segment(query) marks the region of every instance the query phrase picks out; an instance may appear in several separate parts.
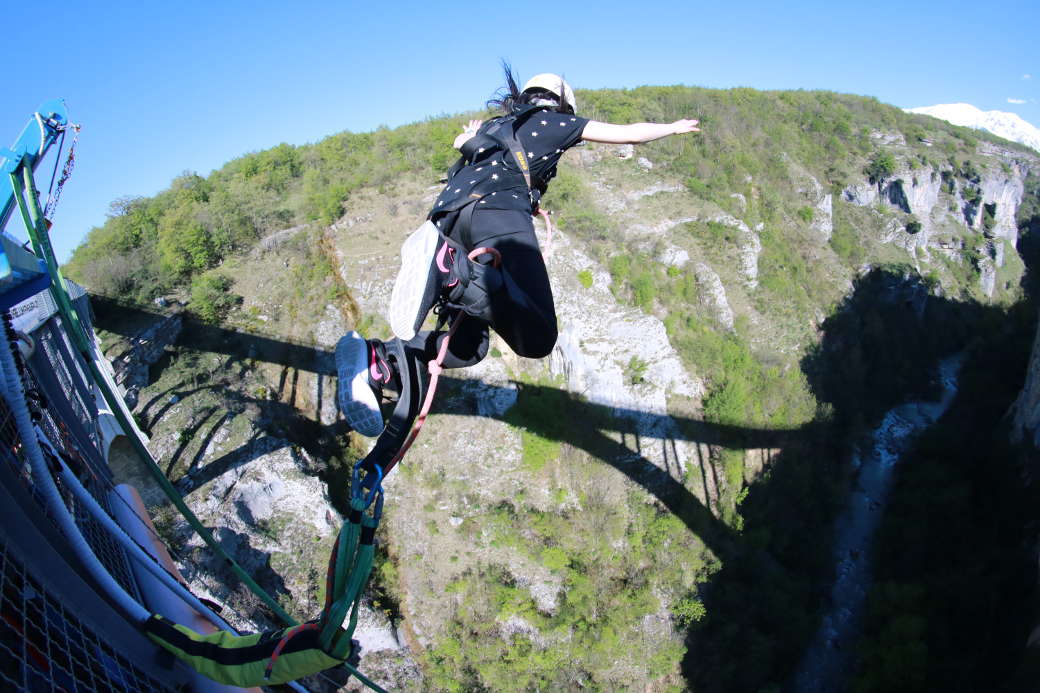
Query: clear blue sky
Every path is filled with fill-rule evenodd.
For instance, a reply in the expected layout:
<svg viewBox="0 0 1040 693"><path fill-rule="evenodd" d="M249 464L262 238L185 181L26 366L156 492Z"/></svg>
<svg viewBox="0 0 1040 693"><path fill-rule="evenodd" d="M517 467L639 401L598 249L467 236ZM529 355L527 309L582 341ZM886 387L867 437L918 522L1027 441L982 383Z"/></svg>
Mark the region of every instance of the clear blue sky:
<svg viewBox="0 0 1040 693"><path fill-rule="evenodd" d="M655 1L449 3L403 0L387 2L184 2L175 3L130 2L9 3L4 11L5 84L0 107L0 141L9 146L41 101L65 97L73 121L82 124L75 174L65 188L52 233L59 258L64 260L91 228L104 222L110 201L121 196L154 195L185 169L205 175L235 156L284 143L304 144L343 130L364 131L479 108L501 83L499 57L510 60L522 79L543 71L562 72L578 88L683 84L718 88L823 89L869 95L900 107L966 102L983 109L1011 111L1040 126L1040 2L817 2L796 3ZM41 167L37 180L45 190L50 174Z"/></svg>

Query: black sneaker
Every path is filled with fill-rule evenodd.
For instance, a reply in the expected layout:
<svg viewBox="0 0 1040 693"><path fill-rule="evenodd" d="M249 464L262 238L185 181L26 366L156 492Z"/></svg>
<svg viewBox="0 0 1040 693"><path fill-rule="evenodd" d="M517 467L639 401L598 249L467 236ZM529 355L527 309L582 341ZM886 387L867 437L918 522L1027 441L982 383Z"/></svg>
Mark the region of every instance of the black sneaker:
<svg viewBox="0 0 1040 693"><path fill-rule="evenodd" d="M338 378L338 389L337 400L340 409L350 427L366 437L378 437L383 430L384 423L379 404L384 388L399 390L399 378L394 360L387 358L385 346L380 340L365 340L357 331L352 331L339 340L335 354Z"/></svg>

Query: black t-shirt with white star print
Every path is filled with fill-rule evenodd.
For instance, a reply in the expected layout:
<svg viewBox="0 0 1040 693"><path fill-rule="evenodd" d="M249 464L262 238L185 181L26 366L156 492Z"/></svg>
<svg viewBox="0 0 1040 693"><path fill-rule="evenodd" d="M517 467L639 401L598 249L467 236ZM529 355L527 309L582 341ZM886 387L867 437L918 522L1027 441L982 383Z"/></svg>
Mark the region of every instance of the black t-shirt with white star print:
<svg viewBox="0 0 1040 693"><path fill-rule="evenodd" d="M533 177L547 182L555 176L557 163L564 152L579 142L585 126L589 121L574 115L563 114L548 110L533 114L527 118L516 131L516 137L525 148Z"/></svg>
<svg viewBox="0 0 1040 693"><path fill-rule="evenodd" d="M512 155L489 143L490 148L463 146L464 153L469 149L472 157L466 160L464 167L456 172L434 204L431 215L437 214L442 207L446 212L458 203L454 202L476 190L491 191L483 194L477 203L481 209L517 209L531 212L531 200L525 183L515 175L499 175L500 167L516 168ZM547 184L555 175L558 162L563 153L580 141L587 119L546 109L528 115L515 132L517 140L524 148L533 179ZM479 144L479 133L474 139L474 144Z"/></svg>

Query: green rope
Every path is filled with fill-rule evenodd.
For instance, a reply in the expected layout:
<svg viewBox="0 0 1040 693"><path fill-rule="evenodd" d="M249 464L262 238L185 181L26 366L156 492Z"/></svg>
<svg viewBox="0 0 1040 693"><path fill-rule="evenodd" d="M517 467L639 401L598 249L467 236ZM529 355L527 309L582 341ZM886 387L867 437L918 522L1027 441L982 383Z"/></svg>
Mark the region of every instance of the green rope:
<svg viewBox="0 0 1040 693"><path fill-rule="evenodd" d="M62 319L70 329L66 330L87 366L93 380L138 456L166 496L205 543L224 560L239 579L288 626L299 625L216 541L210 532L190 509L159 467L125 414L121 398L112 391L93 359L93 347L67 293L65 282L51 246L30 167L23 165L24 183L18 179L17 169L9 175L22 218L37 256L45 260L52 282L52 292ZM352 499L353 518L343 526L335 564L334 599L321 635L321 644L331 656L343 660L349 655L356 626L362 592L370 577L374 555L374 546L370 543L359 545L362 525L374 531L379 522L378 508L373 516L363 514L371 500L366 503L363 494ZM357 679L377 693L387 692L347 662L341 664ZM344 630L341 625L350 611L349 627ZM32 206L25 203L26 190ZM378 488L380 507L382 493Z"/></svg>
<svg viewBox="0 0 1040 693"><path fill-rule="evenodd" d="M370 544L362 547L359 553L357 568L351 576L351 583L343 600L350 610L350 621L346 632L353 633L356 627L362 589L367 582L371 571L373 554L373 548ZM344 657L348 654L344 651L340 653L340 658ZM341 647L334 650L334 655L342 649Z"/></svg>
<svg viewBox="0 0 1040 693"><path fill-rule="evenodd" d="M349 520L342 529L334 570L335 587L331 599L331 603L324 616L325 623L318 642L324 649L332 648L330 654L339 658L345 658L349 651L349 639L334 641L349 613L351 618L345 632L352 636L356 626L362 592L369 579L374 559L374 547L372 543L359 543L361 526L374 530L378 523L378 518L363 513L365 500L356 498L351 501L352 512Z"/></svg>
<svg viewBox="0 0 1040 693"><path fill-rule="evenodd" d="M351 503L351 514L341 533L341 538L335 564L334 585L332 597L333 603L340 598L345 588L344 583L354 563L360 535L360 513L365 509L354 499Z"/></svg>
<svg viewBox="0 0 1040 693"><path fill-rule="evenodd" d="M319 637L319 644L335 658L344 659L349 655L352 636L356 628L362 593L370 577L374 560L374 535L381 516L383 495L380 484L381 472L374 478L378 480L367 495L359 479L360 461L354 468L351 487L352 495L350 516L341 531L335 563L329 568L333 571L333 593L330 597L323 618L324 624ZM349 621L345 630L342 625L349 612Z"/></svg>
<svg viewBox="0 0 1040 693"><path fill-rule="evenodd" d="M18 178L17 170L9 175L21 215L36 254L45 260L52 282L52 291L62 319L68 327L67 331L88 368L95 385L100 389L109 408L132 445L139 458L167 497L206 544L227 563L236 576L282 620L285 625L298 625L296 621L217 543L210 532L193 513L156 463L124 413L122 400L111 390L94 361L92 345L88 342L85 331L72 305L65 287L65 281L60 271L49 240L30 167L23 165L24 183ZM31 210L27 207L24 197L27 190L32 204Z"/></svg>
<svg viewBox="0 0 1040 693"><path fill-rule="evenodd" d="M319 639L319 645L327 649L331 647L333 638L339 631L346 614L346 606L342 601L342 595L345 587L343 583L346 579L346 571L344 567L348 562L352 562L356 553L359 530L359 524L351 521L342 526L338 552L334 570L335 585L331 597L330 605L324 616L325 624Z"/></svg>
<svg viewBox="0 0 1040 693"><path fill-rule="evenodd" d="M387 693L387 691L369 679L354 667L344 660L343 665L351 674L353 676L370 688L378 693Z"/></svg>

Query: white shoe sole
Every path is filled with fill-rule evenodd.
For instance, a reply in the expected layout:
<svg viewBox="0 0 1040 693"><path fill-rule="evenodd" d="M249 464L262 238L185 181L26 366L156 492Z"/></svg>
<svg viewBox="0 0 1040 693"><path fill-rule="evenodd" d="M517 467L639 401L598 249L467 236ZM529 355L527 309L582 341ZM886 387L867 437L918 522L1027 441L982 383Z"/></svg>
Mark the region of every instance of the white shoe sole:
<svg viewBox="0 0 1040 693"><path fill-rule="evenodd" d="M433 222L427 221L408 237L401 248L401 266L393 288L389 310L389 322L394 335L404 341L412 339L416 333L415 323L426 290L432 263L441 237Z"/></svg>
<svg viewBox="0 0 1040 693"><path fill-rule="evenodd" d="M377 397L368 383L369 356L367 343L355 330L340 339L336 347L335 355L338 378L338 391L337 395L339 407L350 427L362 435L369 437L378 437L383 430L384 424Z"/></svg>

